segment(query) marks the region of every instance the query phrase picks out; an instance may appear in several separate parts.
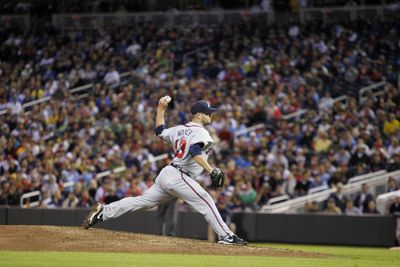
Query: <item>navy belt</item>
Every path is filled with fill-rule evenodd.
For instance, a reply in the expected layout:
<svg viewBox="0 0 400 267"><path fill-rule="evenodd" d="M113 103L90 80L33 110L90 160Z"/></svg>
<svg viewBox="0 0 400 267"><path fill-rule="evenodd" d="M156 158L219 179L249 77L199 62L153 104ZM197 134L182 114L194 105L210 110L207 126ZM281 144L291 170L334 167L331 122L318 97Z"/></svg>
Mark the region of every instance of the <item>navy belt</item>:
<svg viewBox="0 0 400 267"><path fill-rule="evenodd" d="M190 177L190 176L187 172L183 171L181 166L178 165L171 162L170 165L171 166L175 168L182 173Z"/></svg>

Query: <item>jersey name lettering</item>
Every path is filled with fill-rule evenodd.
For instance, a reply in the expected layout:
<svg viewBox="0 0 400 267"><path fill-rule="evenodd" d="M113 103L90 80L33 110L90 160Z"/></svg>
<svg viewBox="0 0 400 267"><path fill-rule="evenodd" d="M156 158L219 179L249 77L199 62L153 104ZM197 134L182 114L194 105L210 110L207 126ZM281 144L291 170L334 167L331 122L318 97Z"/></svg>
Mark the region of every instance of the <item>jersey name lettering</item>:
<svg viewBox="0 0 400 267"><path fill-rule="evenodd" d="M183 129L178 131L178 135L179 137L183 135L189 135L193 132L192 131L191 129Z"/></svg>

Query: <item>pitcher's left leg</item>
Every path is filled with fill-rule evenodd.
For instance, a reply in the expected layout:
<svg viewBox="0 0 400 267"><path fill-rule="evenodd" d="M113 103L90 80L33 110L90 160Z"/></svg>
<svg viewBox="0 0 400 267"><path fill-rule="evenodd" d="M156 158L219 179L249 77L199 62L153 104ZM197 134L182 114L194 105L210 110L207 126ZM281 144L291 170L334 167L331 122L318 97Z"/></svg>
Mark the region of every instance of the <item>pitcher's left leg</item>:
<svg viewBox="0 0 400 267"><path fill-rule="evenodd" d="M159 204L172 199L176 197L169 194L169 193L162 189L160 185L156 181L142 196L134 197L127 197L120 200L112 203L108 205L104 205L100 203L95 204L92 208L90 212L85 218L83 224L84 229L88 229L93 226L97 223L103 221L113 218L116 218L130 211L134 211L151 208Z"/></svg>
<svg viewBox="0 0 400 267"><path fill-rule="evenodd" d="M172 196L162 189L158 183L154 183L148 190L146 190L142 196L134 197L127 197L115 202L109 204L104 206L103 215L103 219L104 221L112 218L116 218L126 213L135 211L149 209L159 204L174 198L174 196Z"/></svg>
<svg viewBox="0 0 400 267"><path fill-rule="evenodd" d="M233 235L232 231L229 228L223 220L213 200L209 194L194 180L181 174L180 183L176 183L176 187L172 189L177 196L177 197L181 198L190 205L197 211L202 214L203 214L206 220L217 234L220 238Z"/></svg>

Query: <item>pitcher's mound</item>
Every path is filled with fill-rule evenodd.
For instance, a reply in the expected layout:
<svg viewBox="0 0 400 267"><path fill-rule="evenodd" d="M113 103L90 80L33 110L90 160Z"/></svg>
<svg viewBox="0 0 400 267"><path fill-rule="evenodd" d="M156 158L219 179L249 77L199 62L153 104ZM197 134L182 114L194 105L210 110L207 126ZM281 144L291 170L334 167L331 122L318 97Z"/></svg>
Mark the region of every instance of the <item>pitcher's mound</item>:
<svg viewBox="0 0 400 267"><path fill-rule="evenodd" d="M40 226L4 225L0 227L0 250L35 251L69 251L92 252L121 252L144 253L162 253L185 254L212 255L265 256L279 256L306 257L310 258L319 257L325 257L328 255L283 249L254 247L250 245L248 246L231 246L215 244L200 240L152 235L129 233L92 228L88 230L76 227Z"/></svg>

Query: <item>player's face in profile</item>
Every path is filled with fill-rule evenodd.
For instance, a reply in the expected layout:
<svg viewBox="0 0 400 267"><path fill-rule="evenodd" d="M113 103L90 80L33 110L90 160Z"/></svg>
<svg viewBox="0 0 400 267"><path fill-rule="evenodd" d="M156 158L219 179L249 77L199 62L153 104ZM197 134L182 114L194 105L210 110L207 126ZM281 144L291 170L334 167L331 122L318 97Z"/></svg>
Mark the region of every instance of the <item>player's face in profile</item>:
<svg viewBox="0 0 400 267"><path fill-rule="evenodd" d="M202 121L204 125L209 125L211 122L211 115L203 114L202 115Z"/></svg>

